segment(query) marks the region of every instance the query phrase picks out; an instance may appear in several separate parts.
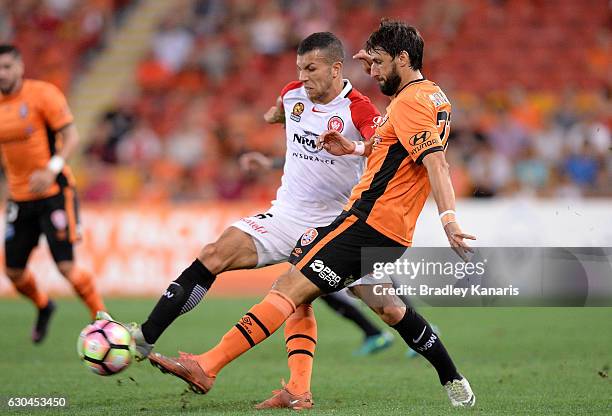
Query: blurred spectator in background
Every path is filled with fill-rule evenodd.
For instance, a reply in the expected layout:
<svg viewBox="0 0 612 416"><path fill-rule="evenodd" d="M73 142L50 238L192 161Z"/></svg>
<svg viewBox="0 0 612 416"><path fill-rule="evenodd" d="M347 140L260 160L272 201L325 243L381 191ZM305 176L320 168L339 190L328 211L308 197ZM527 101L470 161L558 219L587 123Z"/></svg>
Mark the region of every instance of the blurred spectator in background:
<svg viewBox="0 0 612 416"><path fill-rule="evenodd" d="M153 163L161 157L162 153L162 144L158 136L151 128L145 119L139 119L133 129L128 132L118 145L116 150L117 156L117 161L123 165L132 166L143 170L148 171Z"/></svg>
<svg viewBox="0 0 612 416"><path fill-rule="evenodd" d="M182 68L194 45L194 36L186 22L187 18L182 16L182 14L170 14L162 23L152 41L154 57L163 67L171 73L176 73Z"/></svg>
<svg viewBox="0 0 612 416"><path fill-rule="evenodd" d="M469 161L468 167L474 186L474 191L473 195L480 198L497 196L503 193L504 188L509 184L512 179L512 165L506 155L500 152L496 152L492 144L485 140L479 143L475 152Z"/></svg>
<svg viewBox="0 0 612 416"><path fill-rule="evenodd" d="M13 0L0 0L0 43L8 42L14 37L14 33L13 18L10 12L9 3Z"/></svg>
<svg viewBox="0 0 612 416"><path fill-rule="evenodd" d="M578 185L589 190L597 184L599 168L600 166L599 159L593 146L589 141L586 140L582 142L582 149L571 150L568 156L564 161L562 166L570 179Z"/></svg>
<svg viewBox="0 0 612 416"><path fill-rule="evenodd" d="M528 133L525 127L505 109L502 108L497 111L495 122L487 133L488 139L493 149L510 160L514 160L521 154L528 144Z"/></svg>
<svg viewBox="0 0 612 416"><path fill-rule="evenodd" d="M136 121L135 106L135 98L129 95L123 95L118 101L116 107L110 109L102 116L95 129L89 145L85 152L93 158L108 164L116 164L118 160L117 151L117 147L124 137L128 133L132 130Z"/></svg>

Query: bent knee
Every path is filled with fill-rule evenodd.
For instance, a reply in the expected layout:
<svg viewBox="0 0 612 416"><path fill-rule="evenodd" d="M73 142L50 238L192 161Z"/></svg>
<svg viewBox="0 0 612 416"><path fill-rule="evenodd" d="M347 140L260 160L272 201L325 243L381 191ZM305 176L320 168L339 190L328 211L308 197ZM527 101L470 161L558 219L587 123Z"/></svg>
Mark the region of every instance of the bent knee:
<svg viewBox="0 0 612 416"><path fill-rule="evenodd" d="M24 277L25 273L25 269L6 268L5 271L7 277L13 282L17 282L21 280Z"/></svg>
<svg viewBox="0 0 612 416"><path fill-rule="evenodd" d="M198 258L206 267L212 274L218 274L222 272L227 269L231 259L222 251L217 243L212 243L204 246L200 252Z"/></svg>
<svg viewBox="0 0 612 416"><path fill-rule="evenodd" d="M63 276L68 279L71 277L73 270L74 266L72 262L62 262L57 265L58 269Z"/></svg>
<svg viewBox="0 0 612 416"><path fill-rule="evenodd" d="M405 314L406 308L399 306L383 306L385 307L377 308L376 312L379 316L388 326L393 326L400 322L403 318Z"/></svg>

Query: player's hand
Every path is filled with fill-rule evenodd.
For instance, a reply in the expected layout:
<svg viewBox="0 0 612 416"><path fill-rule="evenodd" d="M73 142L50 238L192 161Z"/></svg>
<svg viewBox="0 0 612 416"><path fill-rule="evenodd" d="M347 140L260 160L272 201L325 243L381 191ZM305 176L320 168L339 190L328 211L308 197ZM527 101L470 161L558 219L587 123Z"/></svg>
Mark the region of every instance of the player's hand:
<svg viewBox="0 0 612 416"><path fill-rule="evenodd" d="M258 152L250 152L242 155L239 160L239 164L241 169L246 172L251 174L269 170L272 168L272 159Z"/></svg>
<svg viewBox="0 0 612 416"><path fill-rule="evenodd" d="M39 169L34 171L30 177L29 184L30 191L34 193L42 193L46 191L55 181L57 174L48 169Z"/></svg>
<svg viewBox="0 0 612 416"><path fill-rule="evenodd" d="M284 108L282 103L282 99L278 96L275 106L270 107L270 108L264 115L264 119L267 123L271 124L280 123L285 123L285 119Z"/></svg>
<svg viewBox="0 0 612 416"><path fill-rule="evenodd" d="M371 68L373 61L371 56L363 49L361 49L357 54L353 55L353 59L358 60L359 60L361 64L364 71L369 75L371 74Z"/></svg>
<svg viewBox="0 0 612 416"><path fill-rule="evenodd" d="M317 139L317 149L325 149L329 153L336 156L340 156L350 154L352 154L355 149L355 143L351 140L347 139L338 132L334 130L327 130L320 135Z"/></svg>
<svg viewBox="0 0 612 416"><path fill-rule="evenodd" d="M450 222L443 228L446 234L451 247L463 260L467 262L469 260L468 253L473 253L473 250L463 239L476 240L476 237L462 232L459 226L456 222Z"/></svg>

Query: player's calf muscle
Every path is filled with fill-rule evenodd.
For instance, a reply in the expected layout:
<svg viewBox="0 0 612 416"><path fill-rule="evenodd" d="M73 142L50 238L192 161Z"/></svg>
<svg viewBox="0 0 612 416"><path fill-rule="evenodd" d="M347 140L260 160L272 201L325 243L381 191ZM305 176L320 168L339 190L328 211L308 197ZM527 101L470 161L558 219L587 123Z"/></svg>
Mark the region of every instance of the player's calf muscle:
<svg viewBox="0 0 612 416"><path fill-rule="evenodd" d="M406 308L402 301L397 296L391 295L376 295L373 291L374 285L359 285L351 288L351 291L358 297L380 317L380 319L388 325L392 326L401 321L405 314Z"/></svg>

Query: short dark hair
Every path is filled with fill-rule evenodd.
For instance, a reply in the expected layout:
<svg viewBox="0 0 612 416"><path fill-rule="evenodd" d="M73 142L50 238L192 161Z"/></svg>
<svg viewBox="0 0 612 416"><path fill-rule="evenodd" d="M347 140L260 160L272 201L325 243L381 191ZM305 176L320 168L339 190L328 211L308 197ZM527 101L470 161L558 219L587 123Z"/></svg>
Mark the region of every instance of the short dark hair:
<svg viewBox="0 0 612 416"><path fill-rule="evenodd" d="M297 54L299 55L303 55L308 52L315 50L320 50L325 52L327 60L330 64L337 62L344 62L344 50L342 42L331 32L317 32L310 35L301 41L298 47Z"/></svg>
<svg viewBox="0 0 612 416"><path fill-rule="evenodd" d="M20 58L21 56L19 49L15 46L11 44L0 44L0 55L7 54L11 54L16 58Z"/></svg>
<svg viewBox="0 0 612 416"><path fill-rule="evenodd" d="M387 53L393 58L397 57L402 51L406 51L410 59L411 68L415 70L421 70L423 58L424 41L417 29L403 22L386 19L382 19L379 28L371 34L366 43L366 52L381 50Z"/></svg>

